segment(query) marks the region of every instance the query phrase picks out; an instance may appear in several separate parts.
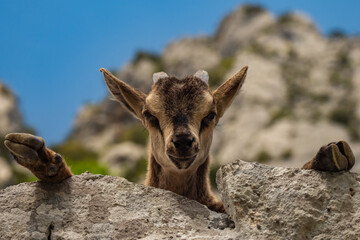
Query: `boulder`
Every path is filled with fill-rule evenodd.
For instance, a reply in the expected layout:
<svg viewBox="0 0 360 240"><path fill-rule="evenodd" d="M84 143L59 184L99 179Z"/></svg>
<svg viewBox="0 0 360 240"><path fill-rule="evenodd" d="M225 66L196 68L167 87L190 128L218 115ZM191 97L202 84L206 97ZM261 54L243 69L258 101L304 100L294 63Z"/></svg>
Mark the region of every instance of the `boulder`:
<svg viewBox="0 0 360 240"><path fill-rule="evenodd" d="M358 207L360 203L360 174L348 172L331 173L308 170L281 168L246 162L240 160L224 166L217 172L217 182L226 210L236 224L229 220L228 215L214 212L197 202L168 191L129 182L123 178L86 173L72 177L58 184L48 184L40 182L24 183L9 187L0 191L0 234L3 239L360 239L360 211Z"/></svg>
<svg viewBox="0 0 360 240"><path fill-rule="evenodd" d="M122 178L109 176L95 175L84 173L84 174L72 177L59 184L50 185L40 182L24 183L6 188L0 191L0 235L2 239L173 239L224 239L224 236L234 236L235 232L229 227L230 223L226 214L220 214L211 211L199 203L168 191L131 183Z"/></svg>
<svg viewBox="0 0 360 240"><path fill-rule="evenodd" d="M226 209L235 223L235 227L238 234L243 239L360 239L360 174L348 172L329 173L310 170L292 169L273 167L254 163L250 163L239 160L224 166L217 173L217 183Z"/></svg>
<svg viewBox="0 0 360 240"><path fill-rule="evenodd" d="M137 163L141 158L146 159L146 150L143 146L136 144L132 142L124 142L115 145L108 149L100 159L100 161L106 164L109 168L110 174L120 176L124 176L127 170L135 168Z"/></svg>

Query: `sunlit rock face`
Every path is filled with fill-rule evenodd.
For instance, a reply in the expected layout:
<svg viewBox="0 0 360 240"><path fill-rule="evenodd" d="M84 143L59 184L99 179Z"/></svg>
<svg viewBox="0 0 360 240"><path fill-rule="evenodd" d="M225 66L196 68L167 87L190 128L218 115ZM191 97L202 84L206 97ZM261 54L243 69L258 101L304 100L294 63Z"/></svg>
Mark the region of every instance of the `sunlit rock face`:
<svg viewBox="0 0 360 240"><path fill-rule="evenodd" d="M17 99L13 92L6 86L0 82L0 189L14 183L14 176L11 167L11 161L3 143L3 140L6 134L12 132L17 132L23 129L23 123L21 114L19 110Z"/></svg>
<svg viewBox="0 0 360 240"><path fill-rule="evenodd" d="M0 81L0 136L3 136L10 132L15 132L20 130L23 126L22 117L19 110L18 106L17 99L10 89L2 83Z"/></svg>
<svg viewBox="0 0 360 240"><path fill-rule="evenodd" d="M236 235L226 214L221 214L211 211L199 203L168 191L131 183L122 178L85 173L68 179L59 184L50 185L39 182L18 184L0 191L0 233L2 238L7 239L122 239L224 239L222 236L235 237Z"/></svg>
<svg viewBox="0 0 360 240"><path fill-rule="evenodd" d="M358 239L360 235L360 229L358 225L360 218L360 211L358 207L360 203L360 177L359 173L340 172L336 173L322 172L312 170L290 169L269 166L256 163L250 163L239 160L221 167L217 174L217 183L226 210L231 216L235 223L236 231L242 239Z"/></svg>

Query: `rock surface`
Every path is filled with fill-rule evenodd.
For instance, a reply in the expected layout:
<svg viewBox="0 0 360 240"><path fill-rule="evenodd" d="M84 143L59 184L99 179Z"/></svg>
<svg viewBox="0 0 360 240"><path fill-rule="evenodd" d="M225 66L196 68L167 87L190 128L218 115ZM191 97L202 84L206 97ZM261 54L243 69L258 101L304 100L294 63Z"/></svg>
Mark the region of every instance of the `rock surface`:
<svg viewBox="0 0 360 240"><path fill-rule="evenodd" d="M59 184L50 185L39 182L25 183L9 187L0 191L0 239L172 239L222 239L232 237L235 233L233 229L229 228L229 221L226 214L221 214L213 212L197 202L185 198L168 191L131 183L122 178L85 173L78 176L74 176Z"/></svg>
<svg viewBox="0 0 360 240"><path fill-rule="evenodd" d="M21 114L19 110L17 97L14 94L7 86L0 82L0 189L1 189L15 182L15 177L12 170L12 161L3 143L3 139L7 133L20 131L20 130L24 129L24 125Z"/></svg>
<svg viewBox="0 0 360 240"><path fill-rule="evenodd" d="M145 150L142 146L135 144L132 142L123 142L125 143L120 143L111 147L102 157L101 155L100 161L106 164L109 168L109 174L117 176L125 176L125 173L131 169L135 168L136 164L142 158L147 160L147 154Z"/></svg>
<svg viewBox="0 0 360 240"><path fill-rule="evenodd" d="M9 88L0 82L0 132L0 136L4 136L6 134L10 132L19 131L23 126L22 117L19 111L18 105L17 103L17 99L14 94L13 94Z"/></svg>
<svg viewBox="0 0 360 240"><path fill-rule="evenodd" d="M278 168L239 160L224 166L217 172L217 182L226 209L235 223L235 229L226 214L215 213L198 203L168 191L129 182L123 178L86 173L72 177L59 184L50 185L41 182L25 183L9 187L0 191L0 235L2 239L351 239L360 239L360 174L348 172L330 173L296 169Z"/></svg>
<svg viewBox="0 0 360 240"><path fill-rule="evenodd" d="M0 157L0 189L9 185L12 181L13 176L11 168L7 161L4 158Z"/></svg>
<svg viewBox="0 0 360 240"><path fill-rule="evenodd" d="M280 168L263 165L256 163L249 163L240 160L224 166L217 173L217 183L226 209L233 219L238 234L244 239L360 239L360 174L348 172L330 173L308 170Z"/></svg>

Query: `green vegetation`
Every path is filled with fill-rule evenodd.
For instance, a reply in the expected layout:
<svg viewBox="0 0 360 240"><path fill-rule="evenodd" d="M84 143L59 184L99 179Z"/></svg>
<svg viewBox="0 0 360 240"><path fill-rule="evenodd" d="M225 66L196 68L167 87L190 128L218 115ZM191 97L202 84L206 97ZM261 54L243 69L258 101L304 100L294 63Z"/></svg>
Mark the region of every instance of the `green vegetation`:
<svg viewBox="0 0 360 240"><path fill-rule="evenodd" d="M348 89L352 87L352 82L350 78L349 77L345 75L340 72L333 72L330 76L330 82L333 86L338 87L342 87L346 89Z"/></svg>
<svg viewBox="0 0 360 240"><path fill-rule="evenodd" d="M271 114L270 123L269 121L268 126L270 126L274 124L276 122L281 119L288 118L293 118L294 116L294 112L289 108L286 107L282 108L272 112Z"/></svg>
<svg viewBox="0 0 360 240"><path fill-rule="evenodd" d="M276 51L270 50L266 48L262 45L258 43L254 42L250 44L248 50L252 53L260 55L268 58L277 56L277 55Z"/></svg>
<svg viewBox="0 0 360 240"><path fill-rule="evenodd" d="M213 163L210 168L210 179L211 187L216 188L216 173L219 169L221 166L219 164L215 163Z"/></svg>
<svg viewBox="0 0 360 240"><path fill-rule="evenodd" d="M311 108L310 111L310 120L314 123L320 121L323 116L323 115L319 109L315 107L313 108Z"/></svg>
<svg viewBox="0 0 360 240"><path fill-rule="evenodd" d="M293 154L292 149L288 149L286 150L280 154L280 158L284 160L288 160L292 158L293 156Z"/></svg>
<svg viewBox="0 0 360 240"><path fill-rule="evenodd" d="M336 61L332 72L330 75L330 82L333 86L337 87L341 87L347 90L351 91L353 86L352 81L352 74L353 72L351 64L351 60L349 59L348 52L343 50L341 50L337 55Z"/></svg>
<svg viewBox="0 0 360 240"><path fill-rule="evenodd" d="M75 174L80 174L88 171L94 174L104 174L102 175L108 174L106 167L99 164L98 161L98 155L94 152L85 148L81 145L75 141L69 140L63 144L52 148L54 151L60 153L65 159L67 163L71 168L72 172Z"/></svg>
<svg viewBox="0 0 360 240"><path fill-rule="evenodd" d="M330 100L330 96L327 94L319 94L309 93L309 97L311 100L312 101L321 103L325 103L329 101Z"/></svg>
<svg viewBox="0 0 360 240"><path fill-rule="evenodd" d="M265 150L261 150L255 157L256 161L260 163L265 163L271 160L272 158L272 157L269 152L268 152Z"/></svg>
<svg viewBox="0 0 360 240"><path fill-rule="evenodd" d="M137 182L146 174L147 168L147 159L143 157L139 159L136 164L135 167L128 169L128 170L123 177L132 182Z"/></svg>
<svg viewBox="0 0 360 240"><path fill-rule="evenodd" d="M348 131L352 140L355 141L360 141L360 131L359 127L360 125L360 121L359 120L352 122L348 127Z"/></svg>
<svg viewBox="0 0 360 240"><path fill-rule="evenodd" d="M307 96L307 91L305 88L305 84L304 84L309 78L309 72L307 68L300 63L298 63L293 61L289 61L282 64L282 73L283 77L286 82L287 90L287 103L288 107L292 107L300 100Z"/></svg>
<svg viewBox="0 0 360 240"><path fill-rule="evenodd" d="M148 132L142 125L138 124L134 124L127 127L126 130L121 133L117 141L118 142L123 142L130 141L144 146L147 144L148 136L149 136Z"/></svg>
<svg viewBox="0 0 360 240"><path fill-rule="evenodd" d="M278 20L277 20L279 24L287 24L293 22L294 18L293 20L292 13L287 12L289 13L285 13L279 16Z"/></svg>
<svg viewBox="0 0 360 240"><path fill-rule="evenodd" d="M295 114L293 110L300 101L309 98L309 94L306 88L306 84L309 78L309 68L308 63L300 61L297 56L296 52L290 48L288 55L288 59L281 64L282 76L285 82L285 85L287 89L286 96L286 100L283 105L281 109L273 113L271 118L269 124L270 125L274 123L278 120L284 118L296 118Z"/></svg>
<svg viewBox="0 0 360 240"><path fill-rule="evenodd" d="M5 86L3 85L1 86L0 87L0 94L5 96L8 97L12 95L11 91Z"/></svg>
<svg viewBox="0 0 360 240"><path fill-rule="evenodd" d="M152 53L145 51L139 50L135 55L135 57L132 62L136 65L137 64L142 60L146 59L151 61L155 64L155 68L154 72L157 72L164 71L164 65L160 55L153 53Z"/></svg>
<svg viewBox="0 0 360 240"><path fill-rule="evenodd" d="M235 58L233 57L225 57L227 58L223 58L219 64L208 72L210 77L209 81L209 85L211 88L219 86L222 82L224 78L226 73L230 70L233 65L235 61Z"/></svg>
<svg viewBox="0 0 360 240"><path fill-rule="evenodd" d="M29 182L33 182L38 180L38 179L35 175L31 174L26 174L17 170L13 168L13 172L15 179L16 183Z"/></svg>
<svg viewBox="0 0 360 240"><path fill-rule="evenodd" d="M298 58L298 54L297 53L293 47L289 47L287 51L288 58L291 60L294 60Z"/></svg>
<svg viewBox="0 0 360 240"><path fill-rule="evenodd" d="M343 49L338 52L334 66L329 80L332 86L345 90L345 93L342 99L335 108L331 111L329 115L329 119L333 122L343 125L348 131L353 141L360 141L360 119L357 117L356 112L357 104L356 100L350 98L354 89L352 80L353 76L353 67L351 61L349 57L349 53L347 49Z"/></svg>
<svg viewBox="0 0 360 240"><path fill-rule="evenodd" d="M8 151L4 144L5 137L1 136L0 139L0 157L2 157L6 159L10 158L9 157Z"/></svg>
<svg viewBox="0 0 360 240"><path fill-rule="evenodd" d="M242 11L244 12L247 17L253 17L261 13L265 12L265 10L262 6L254 4L248 4L250 5L245 5L242 7Z"/></svg>
<svg viewBox="0 0 360 240"><path fill-rule="evenodd" d="M351 68L351 60L350 60L348 51L342 50L343 51L339 51L338 55L337 53L337 58L336 65L339 69L350 68Z"/></svg>
<svg viewBox="0 0 360 240"><path fill-rule="evenodd" d="M331 31L328 36L330 37L328 38L335 39L341 39L346 37L346 36L345 32L339 29L335 29Z"/></svg>
<svg viewBox="0 0 360 240"><path fill-rule="evenodd" d="M338 106L331 111L329 116L330 120L334 122L342 125L346 127L353 140L357 141L360 140L360 121L356 116L356 101L349 99L344 99L344 100L340 102Z"/></svg>

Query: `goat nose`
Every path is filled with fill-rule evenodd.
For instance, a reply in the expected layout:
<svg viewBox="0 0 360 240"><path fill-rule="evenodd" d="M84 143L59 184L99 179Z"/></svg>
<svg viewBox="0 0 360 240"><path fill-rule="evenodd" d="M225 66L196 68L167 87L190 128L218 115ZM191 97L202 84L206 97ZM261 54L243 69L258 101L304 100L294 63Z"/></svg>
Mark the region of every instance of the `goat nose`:
<svg viewBox="0 0 360 240"><path fill-rule="evenodd" d="M192 147L193 143L195 140L193 136L187 134L185 135L175 135L172 139L172 141L175 147L180 151L185 152L189 150Z"/></svg>

